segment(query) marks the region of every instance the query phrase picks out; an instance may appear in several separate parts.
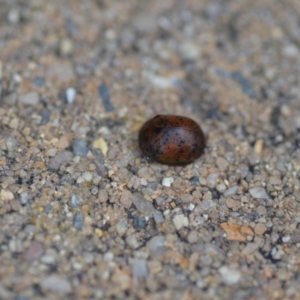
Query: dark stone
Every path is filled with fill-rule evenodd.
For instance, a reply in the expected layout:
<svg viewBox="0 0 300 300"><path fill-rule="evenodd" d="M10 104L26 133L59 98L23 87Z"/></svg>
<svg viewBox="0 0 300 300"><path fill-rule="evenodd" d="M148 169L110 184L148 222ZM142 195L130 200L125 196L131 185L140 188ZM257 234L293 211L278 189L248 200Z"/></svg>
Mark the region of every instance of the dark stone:
<svg viewBox="0 0 300 300"><path fill-rule="evenodd" d="M45 82L44 78L40 77L37 77L33 79L33 84L37 86L38 87L43 87L45 83Z"/></svg>
<svg viewBox="0 0 300 300"><path fill-rule="evenodd" d="M144 230L146 227L147 226L147 222L144 220L138 217L133 217L133 225L136 230Z"/></svg>
<svg viewBox="0 0 300 300"><path fill-rule="evenodd" d="M81 212L76 212L73 219L73 227L80 231L82 231L83 227L83 219L81 214L79 213Z"/></svg>
<svg viewBox="0 0 300 300"><path fill-rule="evenodd" d="M110 96L109 91L106 85L103 84L99 86L98 91L99 94L102 100L103 105L106 111L106 112L110 112L114 110L114 108L111 103L110 100Z"/></svg>

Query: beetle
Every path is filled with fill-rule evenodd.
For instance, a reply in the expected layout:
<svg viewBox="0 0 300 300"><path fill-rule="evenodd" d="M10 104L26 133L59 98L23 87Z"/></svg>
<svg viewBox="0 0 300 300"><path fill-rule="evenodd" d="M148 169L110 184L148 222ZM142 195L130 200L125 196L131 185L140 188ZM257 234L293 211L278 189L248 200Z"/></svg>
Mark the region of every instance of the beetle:
<svg viewBox="0 0 300 300"><path fill-rule="evenodd" d="M142 152L144 155L155 161L163 164L176 165L185 165L191 163L201 156L204 150L206 142L205 141L205 137L201 128L195 121L187 117L175 115L158 115L147 121L142 127L139 133L138 141Z"/></svg>

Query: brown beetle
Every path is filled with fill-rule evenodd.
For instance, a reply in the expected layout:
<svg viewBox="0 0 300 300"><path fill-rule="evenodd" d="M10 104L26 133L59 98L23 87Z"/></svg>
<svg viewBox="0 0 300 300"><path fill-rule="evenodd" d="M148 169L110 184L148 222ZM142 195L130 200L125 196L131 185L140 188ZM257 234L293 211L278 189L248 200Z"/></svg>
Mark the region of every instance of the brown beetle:
<svg viewBox="0 0 300 300"><path fill-rule="evenodd" d="M139 133L139 145L144 155L160 163L172 165L181 165L188 164L200 157L204 150L205 146L205 137L199 125L191 119L186 117L174 115L158 115L147 121L142 127Z"/></svg>

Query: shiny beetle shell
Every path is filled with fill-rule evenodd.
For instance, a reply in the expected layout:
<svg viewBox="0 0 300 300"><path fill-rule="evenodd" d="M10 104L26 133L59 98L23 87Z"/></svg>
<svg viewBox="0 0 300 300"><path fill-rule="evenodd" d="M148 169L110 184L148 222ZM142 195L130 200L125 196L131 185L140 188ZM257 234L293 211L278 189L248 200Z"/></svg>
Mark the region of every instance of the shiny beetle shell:
<svg viewBox="0 0 300 300"><path fill-rule="evenodd" d="M174 115L158 115L147 121L142 127L139 133L139 145L143 154L151 159L160 163L172 165L183 165L188 164L200 157L204 150L205 146L205 137L199 125L191 119L186 117Z"/></svg>

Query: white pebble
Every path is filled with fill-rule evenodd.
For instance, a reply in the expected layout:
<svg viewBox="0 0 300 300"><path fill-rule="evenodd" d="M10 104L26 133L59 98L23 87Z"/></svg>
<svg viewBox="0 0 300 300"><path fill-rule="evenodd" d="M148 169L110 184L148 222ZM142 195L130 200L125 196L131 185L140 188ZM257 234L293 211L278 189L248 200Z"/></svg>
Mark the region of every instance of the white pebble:
<svg viewBox="0 0 300 300"><path fill-rule="evenodd" d="M147 180L142 178L141 181L141 185L143 186L147 186L148 183Z"/></svg>
<svg viewBox="0 0 300 300"><path fill-rule="evenodd" d="M221 274L223 282L228 285L232 285L236 283L240 280L241 276L241 274L239 270L234 269L230 268L227 266L221 266L223 267L219 268L219 273Z"/></svg>
<svg viewBox="0 0 300 300"><path fill-rule="evenodd" d="M49 255L45 255L41 257L41 262L45 264L50 265L55 263L55 259L51 256Z"/></svg>
<svg viewBox="0 0 300 300"><path fill-rule="evenodd" d="M114 254L112 252L108 252L104 254L104 258L103 256L104 261L108 262L113 260L114 256Z"/></svg>
<svg viewBox="0 0 300 300"><path fill-rule="evenodd" d="M290 44L286 46L283 49L283 54L287 57L293 58L298 56L299 55L299 51L298 47L293 44Z"/></svg>
<svg viewBox="0 0 300 300"><path fill-rule="evenodd" d="M90 172L84 172L82 176L85 180L85 181L89 182L92 181L93 177L92 173Z"/></svg>
<svg viewBox="0 0 300 300"><path fill-rule="evenodd" d="M187 217L182 214L177 214L179 215L175 215L173 219L174 226L175 226L177 230L179 230L183 227L187 227L189 225L189 221Z"/></svg>
<svg viewBox="0 0 300 300"><path fill-rule="evenodd" d="M81 183L85 182L85 179L81 176L80 175L77 179L76 183L80 184Z"/></svg>
<svg viewBox="0 0 300 300"><path fill-rule="evenodd" d="M76 90L74 88L70 87L71 88L66 89L65 93L67 102L68 104L72 104L74 102L76 94Z"/></svg>
<svg viewBox="0 0 300 300"><path fill-rule="evenodd" d="M216 187L217 191L220 193L222 193L226 190L226 186L223 184L218 184Z"/></svg>
<svg viewBox="0 0 300 300"><path fill-rule="evenodd" d="M26 205L28 203L29 197L27 192L22 192L20 195L20 201L22 205Z"/></svg>
<svg viewBox="0 0 300 300"><path fill-rule="evenodd" d="M192 211L194 210L195 206L195 204L191 203L190 203L187 208L187 210L191 212Z"/></svg>
<svg viewBox="0 0 300 300"><path fill-rule="evenodd" d="M172 177L165 177L164 179L163 177L162 184L163 186L170 187L173 182L174 182L174 178Z"/></svg>
<svg viewBox="0 0 300 300"><path fill-rule="evenodd" d="M8 14L7 18L10 23L15 24L19 23L21 15L19 10L15 9L11 9L8 13Z"/></svg>
<svg viewBox="0 0 300 300"><path fill-rule="evenodd" d="M291 238L291 237L287 235L288 236L283 236L282 238L282 242L285 243L289 242Z"/></svg>

